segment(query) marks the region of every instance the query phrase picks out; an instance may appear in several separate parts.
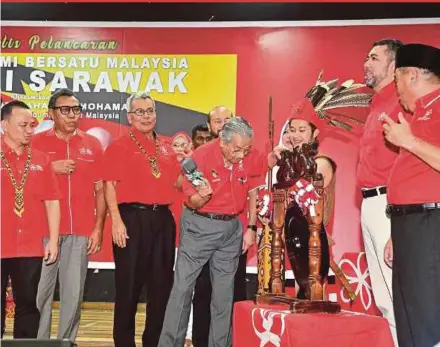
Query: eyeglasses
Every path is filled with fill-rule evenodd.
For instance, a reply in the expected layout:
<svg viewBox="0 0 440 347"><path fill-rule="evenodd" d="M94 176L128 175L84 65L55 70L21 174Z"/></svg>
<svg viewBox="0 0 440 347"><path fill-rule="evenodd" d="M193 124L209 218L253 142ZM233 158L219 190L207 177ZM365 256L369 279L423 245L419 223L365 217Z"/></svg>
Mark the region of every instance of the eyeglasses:
<svg viewBox="0 0 440 347"><path fill-rule="evenodd" d="M189 144L187 143L180 143L182 144L177 143L173 143L172 146L172 147L176 148L180 148L184 149L188 148Z"/></svg>
<svg viewBox="0 0 440 347"><path fill-rule="evenodd" d="M58 106L53 108L54 109L58 109L62 115L69 115L71 111L72 111L74 115L77 115L81 113L82 111L82 106Z"/></svg>
<svg viewBox="0 0 440 347"><path fill-rule="evenodd" d="M139 108L133 111L127 113L133 113L137 116L141 117L145 115L145 113L150 116L155 114L156 112L157 111L153 108L150 108L146 109Z"/></svg>

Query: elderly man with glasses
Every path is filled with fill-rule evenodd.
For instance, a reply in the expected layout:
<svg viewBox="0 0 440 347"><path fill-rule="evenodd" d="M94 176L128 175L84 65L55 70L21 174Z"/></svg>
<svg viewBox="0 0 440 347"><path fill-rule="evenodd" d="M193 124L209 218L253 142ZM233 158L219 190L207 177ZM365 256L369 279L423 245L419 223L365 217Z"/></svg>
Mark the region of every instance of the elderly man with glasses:
<svg viewBox="0 0 440 347"><path fill-rule="evenodd" d="M169 143L154 131L156 123L156 110L154 100L146 94L139 94L130 96L127 102L128 121L131 126L128 133L110 144L104 155L103 174L105 194L112 222L112 231L115 268L115 279L116 291L113 334L115 347L135 347L135 317L142 286L146 283L147 301L147 322L142 338L143 346L157 346L162 328L166 307L173 281L173 270L175 254L175 241L176 225L169 207L174 202L175 188L181 170L175 154Z"/></svg>
<svg viewBox="0 0 440 347"><path fill-rule="evenodd" d="M60 89L52 94L48 104L49 114L54 122L53 128L48 131L34 135L33 146L49 155L63 198L60 202L61 212L60 235L58 242L59 246L59 256L56 262L49 265L43 264L40 282L38 288L37 305L41 315L38 334L38 339L48 339L50 335L52 319L52 305L57 277L59 277L61 306L57 338L75 340L80 323L81 307L88 264L88 255L98 252L101 247L106 208L103 192L103 185L98 166L102 160L103 150L99 141L94 137L85 133L78 128L82 110L78 99L70 89Z"/></svg>

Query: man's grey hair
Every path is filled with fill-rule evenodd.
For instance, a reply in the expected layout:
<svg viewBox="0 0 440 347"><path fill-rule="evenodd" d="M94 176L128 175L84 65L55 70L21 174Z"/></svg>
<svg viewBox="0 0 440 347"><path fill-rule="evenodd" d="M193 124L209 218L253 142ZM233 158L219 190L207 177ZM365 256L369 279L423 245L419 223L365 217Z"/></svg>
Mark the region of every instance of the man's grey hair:
<svg viewBox="0 0 440 347"><path fill-rule="evenodd" d="M146 100L151 100L153 104L153 108L155 109L155 102L153 98L147 93L145 92L141 92L143 93L135 93L130 96L127 100L126 102L127 112L131 112L132 110L132 101L135 100L139 99Z"/></svg>
<svg viewBox="0 0 440 347"><path fill-rule="evenodd" d="M252 128L250 124L243 118L239 117L233 117L224 125L220 133L220 138L226 143L230 143L234 134L236 134L250 138L252 138L254 133Z"/></svg>

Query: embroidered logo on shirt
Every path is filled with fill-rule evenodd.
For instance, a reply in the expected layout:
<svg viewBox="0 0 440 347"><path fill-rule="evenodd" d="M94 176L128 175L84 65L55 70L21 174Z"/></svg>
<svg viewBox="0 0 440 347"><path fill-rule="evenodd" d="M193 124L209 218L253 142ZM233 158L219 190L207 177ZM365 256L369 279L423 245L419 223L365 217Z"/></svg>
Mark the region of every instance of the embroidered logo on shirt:
<svg viewBox="0 0 440 347"><path fill-rule="evenodd" d="M162 154L166 155L170 154L169 153L166 147L165 146L161 146L161 148Z"/></svg>
<svg viewBox="0 0 440 347"><path fill-rule="evenodd" d="M43 171L43 170L42 166L41 166L37 164L31 164L29 168L32 171Z"/></svg>
<svg viewBox="0 0 440 347"><path fill-rule="evenodd" d="M386 115L387 117L388 115L388 114L384 112L382 112L378 115L378 119L379 121L383 121Z"/></svg>
<svg viewBox="0 0 440 347"><path fill-rule="evenodd" d="M426 121L431 119L432 109L428 110L423 116L417 118L417 121Z"/></svg>
<svg viewBox="0 0 440 347"><path fill-rule="evenodd" d="M85 154L89 155L93 155L93 154L92 150L83 147L79 149L80 154L86 155Z"/></svg>

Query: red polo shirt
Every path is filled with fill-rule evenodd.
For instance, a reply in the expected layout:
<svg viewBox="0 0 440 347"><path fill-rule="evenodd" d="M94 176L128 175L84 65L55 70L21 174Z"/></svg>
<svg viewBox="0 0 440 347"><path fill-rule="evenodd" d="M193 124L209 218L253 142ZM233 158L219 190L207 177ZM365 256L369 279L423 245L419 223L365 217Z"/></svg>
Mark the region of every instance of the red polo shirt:
<svg viewBox="0 0 440 347"><path fill-rule="evenodd" d="M92 136L78 129L74 135L67 141L58 137L53 129L34 136L33 143L33 147L38 149L49 155L51 161L65 160L70 159L75 161L75 169L72 174L56 174L59 187L64 198L60 203L61 209L60 235L73 234L83 236L89 236L93 231L95 224L95 183L100 180L100 170L99 166L102 162L103 150L99 140Z"/></svg>
<svg viewBox="0 0 440 347"><path fill-rule="evenodd" d="M156 178L152 175L150 163L133 140L127 134L112 142L106 150L104 155L103 174L104 181L117 181L116 190L118 203L131 203L136 202L146 204L172 204L176 195L174 186L181 171L180 165L172 148L162 137L158 136L159 142L159 151L157 159L157 164L161 173L160 177ZM146 139L144 135L132 128L133 133L138 141L142 144L146 151L150 156L154 155L156 150L155 141Z"/></svg>
<svg viewBox="0 0 440 347"><path fill-rule="evenodd" d="M391 204L419 204L433 202L440 202L440 172L433 168L409 151L401 149L400 153L391 172L388 184L388 202ZM434 146L440 147L440 88L416 101L416 108L410 124L412 132L416 137Z"/></svg>
<svg viewBox="0 0 440 347"><path fill-rule="evenodd" d="M264 184L264 175L261 174L264 166L264 162L256 162L255 158L249 154L244 158L240 164L235 164L230 168L226 168L221 150L219 138L213 141L200 147L194 152L193 159L196 162L198 169L209 182L213 191L211 199L199 210L200 212L222 214L238 214L242 213L245 207L248 191ZM196 193L194 186L187 179L183 179L183 190L185 195L189 197Z"/></svg>
<svg viewBox="0 0 440 347"><path fill-rule="evenodd" d="M363 188L369 188L386 185L393 164L398 154L398 150L385 141L383 133L382 122L379 115L385 113L392 119L396 121L399 112L405 113L400 104L398 99L394 82L392 82L375 94L372 99L370 112L367 118L359 145L359 160L357 168L357 186Z"/></svg>
<svg viewBox="0 0 440 347"><path fill-rule="evenodd" d="M1 161L1 252L1 258L26 257L38 257L43 256L43 237L48 236L49 234L48 220L44 203L45 200L58 200L62 197L58 187L57 181L48 156L39 150L32 149L31 164L28 173L24 188L24 212L21 218L16 215L13 211L15 198L15 192L3 161ZM17 155L2 139L2 149L15 177L17 184L20 184L27 157L27 153L26 149L21 155Z"/></svg>

